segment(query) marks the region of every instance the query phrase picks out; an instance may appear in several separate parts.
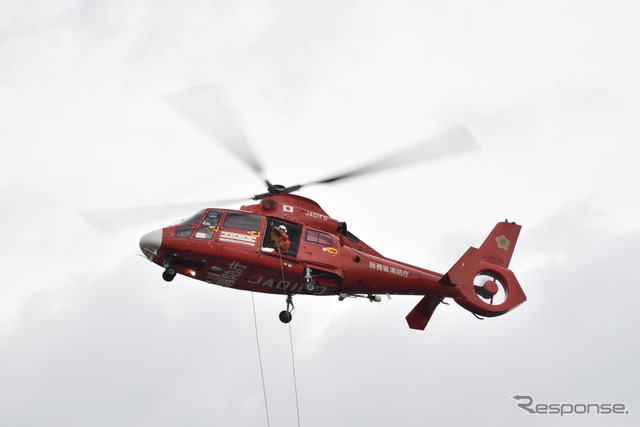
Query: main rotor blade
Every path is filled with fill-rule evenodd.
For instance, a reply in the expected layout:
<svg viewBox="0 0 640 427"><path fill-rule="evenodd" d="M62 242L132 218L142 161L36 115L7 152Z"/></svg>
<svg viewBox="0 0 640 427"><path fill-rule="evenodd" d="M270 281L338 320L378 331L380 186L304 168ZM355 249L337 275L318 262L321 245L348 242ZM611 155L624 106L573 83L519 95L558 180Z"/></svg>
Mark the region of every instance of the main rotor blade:
<svg viewBox="0 0 640 427"><path fill-rule="evenodd" d="M217 207L240 203L249 199L243 198L241 199L232 199L194 203L174 204L116 209L87 211L81 212L81 214L88 223L98 230L104 232L110 232L122 230L148 223L163 221L173 221L188 217L200 210L211 207Z"/></svg>
<svg viewBox="0 0 640 427"><path fill-rule="evenodd" d="M262 167L256 157L233 114L221 89L212 83L196 86L168 94L165 97L170 104L225 147L251 168L261 180L266 181Z"/></svg>
<svg viewBox="0 0 640 427"><path fill-rule="evenodd" d="M362 175L369 174L422 162L450 156L473 150L478 150L480 147L475 138L467 128L460 125L452 128L443 133L428 139L415 145L353 170L303 185L304 186L330 183Z"/></svg>

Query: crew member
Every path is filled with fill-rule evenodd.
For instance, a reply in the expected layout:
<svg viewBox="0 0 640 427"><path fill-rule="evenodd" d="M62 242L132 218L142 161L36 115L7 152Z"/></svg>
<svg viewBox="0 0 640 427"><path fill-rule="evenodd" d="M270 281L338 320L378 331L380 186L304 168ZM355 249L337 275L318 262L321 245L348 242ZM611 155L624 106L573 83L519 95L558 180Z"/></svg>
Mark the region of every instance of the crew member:
<svg viewBox="0 0 640 427"><path fill-rule="evenodd" d="M272 228L271 235L271 239L274 243L275 251L281 254L288 254L291 244L289 237L287 233L287 229L285 225L280 225Z"/></svg>

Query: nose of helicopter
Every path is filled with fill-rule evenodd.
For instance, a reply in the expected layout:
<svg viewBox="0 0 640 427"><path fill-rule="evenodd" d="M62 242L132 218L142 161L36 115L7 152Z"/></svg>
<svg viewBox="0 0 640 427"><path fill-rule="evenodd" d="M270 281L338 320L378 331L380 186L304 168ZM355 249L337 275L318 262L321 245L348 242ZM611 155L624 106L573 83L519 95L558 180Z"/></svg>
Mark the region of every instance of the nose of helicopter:
<svg viewBox="0 0 640 427"><path fill-rule="evenodd" d="M157 255L158 251L161 246L162 242L162 229L158 229L145 234L140 240L139 244L142 252L149 260L153 260L153 258Z"/></svg>

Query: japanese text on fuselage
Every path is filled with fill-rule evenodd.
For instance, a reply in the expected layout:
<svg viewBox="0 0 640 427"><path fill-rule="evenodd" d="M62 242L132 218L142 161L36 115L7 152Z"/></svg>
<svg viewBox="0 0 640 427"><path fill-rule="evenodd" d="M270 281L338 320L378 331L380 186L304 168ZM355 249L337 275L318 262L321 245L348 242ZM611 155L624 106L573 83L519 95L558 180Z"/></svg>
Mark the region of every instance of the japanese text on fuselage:
<svg viewBox="0 0 640 427"><path fill-rule="evenodd" d="M370 268L375 270L396 275L403 277L409 277L409 272L405 270L375 262L371 261L370 260L369 265Z"/></svg>
<svg viewBox="0 0 640 427"><path fill-rule="evenodd" d="M208 279L209 282L218 285L228 287L233 287L244 272L248 266L242 264L237 261L232 261L227 269L223 270L221 274L210 272L207 273Z"/></svg>

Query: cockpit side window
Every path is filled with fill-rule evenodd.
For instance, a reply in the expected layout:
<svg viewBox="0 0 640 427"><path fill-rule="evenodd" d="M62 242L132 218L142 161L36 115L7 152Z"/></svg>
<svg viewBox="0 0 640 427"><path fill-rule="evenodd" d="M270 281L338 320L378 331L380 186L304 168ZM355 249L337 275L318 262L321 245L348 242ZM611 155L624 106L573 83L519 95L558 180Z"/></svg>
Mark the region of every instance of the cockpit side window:
<svg viewBox="0 0 640 427"><path fill-rule="evenodd" d="M205 216L202 222L202 225L205 226L215 227L217 226L221 216L221 211L219 210L209 210Z"/></svg>
<svg viewBox="0 0 640 427"><path fill-rule="evenodd" d="M212 240L214 236L216 231L218 230L217 226L219 222L221 216L222 210L209 210L206 214L202 220L202 225L198 229L194 235L195 238L201 239Z"/></svg>
<svg viewBox="0 0 640 427"><path fill-rule="evenodd" d="M208 226L200 226L194 235L195 238L211 240L213 239L215 232L213 228Z"/></svg>

